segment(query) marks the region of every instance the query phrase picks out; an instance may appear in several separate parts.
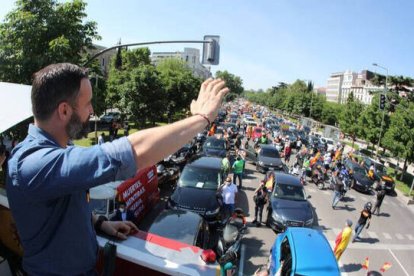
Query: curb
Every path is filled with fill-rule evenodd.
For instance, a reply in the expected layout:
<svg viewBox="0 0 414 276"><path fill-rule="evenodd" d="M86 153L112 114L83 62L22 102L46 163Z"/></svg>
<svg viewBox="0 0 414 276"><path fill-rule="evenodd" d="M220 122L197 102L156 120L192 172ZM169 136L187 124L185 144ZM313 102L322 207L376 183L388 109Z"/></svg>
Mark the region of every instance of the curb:
<svg viewBox="0 0 414 276"><path fill-rule="evenodd" d="M397 198L401 201L406 205L410 205L414 204L414 199L412 199L409 197L403 194L402 192L397 189L395 189L395 191L397 194Z"/></svg>

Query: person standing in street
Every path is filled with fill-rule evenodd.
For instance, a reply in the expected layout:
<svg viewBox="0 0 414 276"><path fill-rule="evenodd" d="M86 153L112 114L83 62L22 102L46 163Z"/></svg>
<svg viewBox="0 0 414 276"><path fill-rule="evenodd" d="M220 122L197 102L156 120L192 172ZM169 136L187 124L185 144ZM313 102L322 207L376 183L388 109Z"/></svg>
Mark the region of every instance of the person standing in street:
<svg viewBox="0 0 414 276"><path fill-rule="evenodd" d="M338 234L335 240L335 244L334 253L336 259L338 262L340 258L343 253L347 247L351 238L352 234L352 221L348 219L347 219L345 224L345 228Z"/></svg>
<svg viewBox="0 0 414 276"><path fill-rule="evenodd" d="M335 209L337 204L340 200L342 196L344 193L344 185L339 173L339 171L336 171L332 176L335 184L334 185L334 195L332 203L332 209Z"/></svg>
<svg viewBox="0 0 414 276"><path fill-rule="evenodd" d="M353 242L360 240L359 236L365 226L368 229L370 225L370 222L372 214L371 212L372 204L373 203L369 202L365 204L364 208L361 212L360 217L355 228L355 235L352 241Z"/></svg>
<svg viewBox="0 0 414 276"><path fill-rule="evenodd" d="M255 215L254 220L251 222L256 224L257 227L260 227L262 222L262 216L264 207L267 202L268 193L263 180L262 180L259 187L255 190L254 194L255 210Z"/></svg>
<svg viewBox="0 0 414 276"><path fill-rule="evenodd" d="M224 214L226 218L231 216L235 208L236 196L238 192L237 186L233 183L231 177L228 176L225 181L220 187L219 190L221 193L223 201L223 204Z"/></svg>
<svg viewBox="0 0 414 276"><path fill-rule="evenodd" d="M227 178L227 177L230 172L230 155L228 152L224 158L223 158L221 162L222 178L223 179Z"/></svg>
<svg viewBox="0 0 414 276"><path fill-rule="evenodd" d="M385 189L384 190L383 186L380 186L379 190L377 191L376 200L372 213L378 215L380 214L380 208L384 199L384 198L386 194Z"/></svg>
<svg viewBox="0 0 414 276"><path fill-rule="evenodd" d="M13 149L8 163L9 167L6 184L8 200L24 253L22 264L24 271L29 275L96 275L95 267L99 248L95 232L100 232L118 239L124 240L139 229L131 221L108 221L106 217L91 213L88 192L91 188L116 180L124 180L134 176L138 170L155 164L167 156L175 152L213 121L216 117L223 98L228 91L223 80L208 79L202 83L198 97L190 104L191 117L164 126L146 129L101 145L86 147L73 146L72 140L81 138L89 132L89 119L93 111L92 86L86 69L70 63L60 63L47 66L34 74L31 92L32 109L34 117L34 124L30 124L26 138Z"/></svg>
<svg viewBox="0 0 414 276"><path fill-rule="evenodd" d="M244 166L244 160L240 157L242 156L237 156L236 160L233 165L232 167L233 171L233 176L235 184L236 182L236 177L239 181L238 188L241 189L242 187L242 182Z"/></svg>

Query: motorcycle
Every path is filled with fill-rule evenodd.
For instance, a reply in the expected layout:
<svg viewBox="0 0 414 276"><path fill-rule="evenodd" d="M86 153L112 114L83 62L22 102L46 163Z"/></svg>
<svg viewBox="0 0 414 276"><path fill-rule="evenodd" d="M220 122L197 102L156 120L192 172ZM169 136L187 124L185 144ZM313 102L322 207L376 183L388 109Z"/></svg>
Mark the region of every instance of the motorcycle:
<svg viewBox="0 0 414 276"><path fill-rule="evenodd" d="M326 169L323 166L319 165L315 165L313 169L312 170L312 174L311 178L312 182L314 182L320 190L325 189L325 182L327 179Z"/></svg>
<svg viewBox="0 0 414 276"><path fill-rule="evenodd" d="M244 213L240 208L236 208L232 216L225 221L218 240L217 249L218 261L220 265L221 269L221 274L225 276L230 269L233 273L237 270L237 266L239 259L240 254L241 241L247 229Z"/></svg>
<svg viewBox="0 0 414 276"><path fill-rule="evenodd" d="M159 186L169 185L172 189L175 186L180 174L180 168L175 161L175 160L170 154L170 156L166 158L162 161L157 164L157 170L158 182Z"/></svg>

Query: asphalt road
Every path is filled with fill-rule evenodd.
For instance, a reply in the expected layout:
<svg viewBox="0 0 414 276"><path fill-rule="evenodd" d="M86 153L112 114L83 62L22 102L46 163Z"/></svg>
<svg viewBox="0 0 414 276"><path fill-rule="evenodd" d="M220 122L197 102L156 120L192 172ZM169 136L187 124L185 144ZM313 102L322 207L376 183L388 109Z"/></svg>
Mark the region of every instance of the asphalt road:
<svg viewBox="0 0 414 276"><path fill-rule="evenodd" d="M343 275L365 275L366 271L362 267L365 257L369 257L369 269L378 271L385 262L389 262L392 266L384 275L414 275L414 264L413 260L414 246L414 215L395 194L391 196L387 195L384 200L381 210L380 216L372 216L370 229L364 229L361 235L361 241L350 244L342 256L339 264ZM375 196L370 194L363 194L354 190L348 191L344 200L339 202L335 210L331 209L332 191L328 190L320 191L314 184L308 183L305 187L306 192L311 196L310 201L314 208L317 219L314 228L321 230L325 235L333 247L336 235L340 232L344 225L346 219L351 219L355 225L359 217L360 212L367 201L375 202ZM253 275L255 270L266 263L269 255L269 251L276 237L276 233L263 225L259 228L249 222L249 230L243 241L245 248L243 271L242 275ZM237 205L245 210L248 215L247 221L252 221L254 217L254 211L253 192L264 175L256 172L254 165L248 163L246 167L247 173L243 183L244 189L240 190ZM266 216L266 210L262 216Z"/></svg>

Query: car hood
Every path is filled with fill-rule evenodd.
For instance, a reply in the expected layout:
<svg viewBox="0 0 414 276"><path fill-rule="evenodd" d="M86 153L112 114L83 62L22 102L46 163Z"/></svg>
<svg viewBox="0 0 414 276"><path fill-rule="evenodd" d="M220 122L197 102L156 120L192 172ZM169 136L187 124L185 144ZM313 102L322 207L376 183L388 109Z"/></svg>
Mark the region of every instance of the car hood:
<svg viewBox="0 0 414 276"><path fill-rule="evenodd" d="M259 155L258 158L259 163L260 161L264 163L265 165L278 166L282 166L282 162L281 158L266 157L264 156Z"/></svg>
<svg viewBox="0 0 414 276"><path fill-rule="evenodd" d="M223 157L226 155L226 151L225 149L221 150L223 149L204 148L203 151L203 153L207 156L219 157Z"/></svg>
<svg viewBox="0 0 414 276"><path fill-rule="evenodd" d="M354 174L354 177L356 181L357 181L364 186L371 186L373 185L373 181L370 179L364 174Z"/></svg>
<svg viewBox="0 0 414 276"><path fill-rule="evenodd" d="M216 196L217 191L204 189L184 187L177 187L173 194L171 196L171 200L180 208L193 211L199 213L203 213L206 211L216 210L219 206Z"/></svg>
<svg viewBox="0 0 414 276"><path fill-rule="evenodd" d="M288 200L276 198L272 198L272 208L273 212L275 212L285 220L305 221L311 219L313 216L312 207L308 201L304 200L305 201L300 201Z"/></svg>

